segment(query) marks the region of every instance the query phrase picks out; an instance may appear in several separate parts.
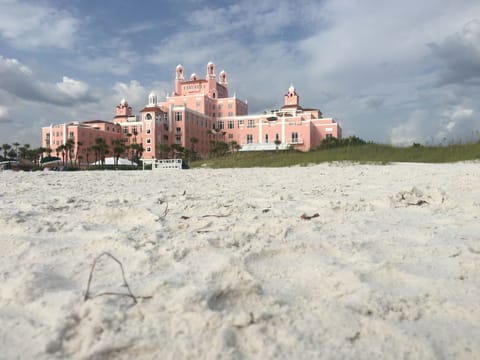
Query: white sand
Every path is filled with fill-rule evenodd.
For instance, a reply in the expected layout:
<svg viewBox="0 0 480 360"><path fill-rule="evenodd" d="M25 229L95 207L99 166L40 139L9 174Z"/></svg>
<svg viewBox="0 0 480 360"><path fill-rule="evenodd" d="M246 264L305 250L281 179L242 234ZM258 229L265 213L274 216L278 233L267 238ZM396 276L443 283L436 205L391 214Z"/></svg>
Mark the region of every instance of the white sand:
<svg viewBox="0 0 480 360"><path fill-rule="evenodd" d="M199 170L155 172L112 172L43 173L1 172L0 205L0 359L94 358L149 359L209 359L420 358L471 359L480 357L480 163L459 164L329 165L275 169ZM134 304L130 297L107 295L84 301L88 276L94 259L106 250L122 262L133 295L153 297ZM117 263L103 256L96 267L90 291L91 297L103 291L126 292ZM320 216L305 221L301 216L316 214Z"/></svg>

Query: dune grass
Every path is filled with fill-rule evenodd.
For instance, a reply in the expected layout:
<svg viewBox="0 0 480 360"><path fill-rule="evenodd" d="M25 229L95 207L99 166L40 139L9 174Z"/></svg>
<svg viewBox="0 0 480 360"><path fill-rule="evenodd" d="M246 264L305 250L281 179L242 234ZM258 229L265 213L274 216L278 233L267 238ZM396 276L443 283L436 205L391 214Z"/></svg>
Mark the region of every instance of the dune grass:
<svg viewBox="0 0 480 360"><path fill-rule="evenodd" d="M476 160L480 159L480 142L464 144L453 144L445 146L423 146L399 147L370 143L362 145L337 147L328 149L315 150L305 153L291 150L287 151L250 152L230 154L220 157L196 161L189 164L191 168L198 167L221 168L302 166L327 162L334 162L343 161L363 163L374 163L385 164L393 162L410 162L443 163Z"/></svg>

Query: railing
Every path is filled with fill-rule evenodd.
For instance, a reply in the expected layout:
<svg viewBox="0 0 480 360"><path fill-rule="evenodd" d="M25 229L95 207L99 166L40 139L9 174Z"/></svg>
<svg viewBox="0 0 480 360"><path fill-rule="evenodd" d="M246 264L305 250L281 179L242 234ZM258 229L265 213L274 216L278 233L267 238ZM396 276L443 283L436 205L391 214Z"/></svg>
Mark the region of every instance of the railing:
<svg viewBox="0 0 480 360"><path fill-rule="evenodd" d="M182 159L154 159L148 160L150 159L146 159L142 161L143 163L143 169L145 169L145 165L150 165L152 166L152 170L163 169L182 169Z"/></svg>

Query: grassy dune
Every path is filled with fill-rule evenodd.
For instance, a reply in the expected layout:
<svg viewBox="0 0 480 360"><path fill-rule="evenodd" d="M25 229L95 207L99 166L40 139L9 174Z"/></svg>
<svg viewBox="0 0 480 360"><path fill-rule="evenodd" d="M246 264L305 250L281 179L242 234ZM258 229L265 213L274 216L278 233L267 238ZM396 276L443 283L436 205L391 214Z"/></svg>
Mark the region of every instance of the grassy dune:
<svg viewBox="0 0 480 360"><path fill-rule="evenodd" d="M253 167L277 167L314 164L325 162L346 161L365 163L375 163L408 162L442 163L475 160L480 159L480 142L465 144L454 144L446 146L422 146L400 147L370 143L362 145L337 147L329 149L315 150L305 153L294 151L251 152L230 154L225 156L189 163L190 167L197 167L204 166L214 168Z"/></svg>

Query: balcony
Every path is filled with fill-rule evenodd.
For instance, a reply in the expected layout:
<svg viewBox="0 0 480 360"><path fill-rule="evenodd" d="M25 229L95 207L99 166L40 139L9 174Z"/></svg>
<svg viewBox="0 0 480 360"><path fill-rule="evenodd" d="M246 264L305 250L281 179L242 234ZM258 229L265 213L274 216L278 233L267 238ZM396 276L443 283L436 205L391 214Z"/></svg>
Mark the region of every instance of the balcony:
<svg viewBox="0 0 480 360"><path fill-rule="evenodd" d="M302 145L304 144L304 140L302 139L297 139L295 138L288 141L289 146L290 145Z"/></svg>

